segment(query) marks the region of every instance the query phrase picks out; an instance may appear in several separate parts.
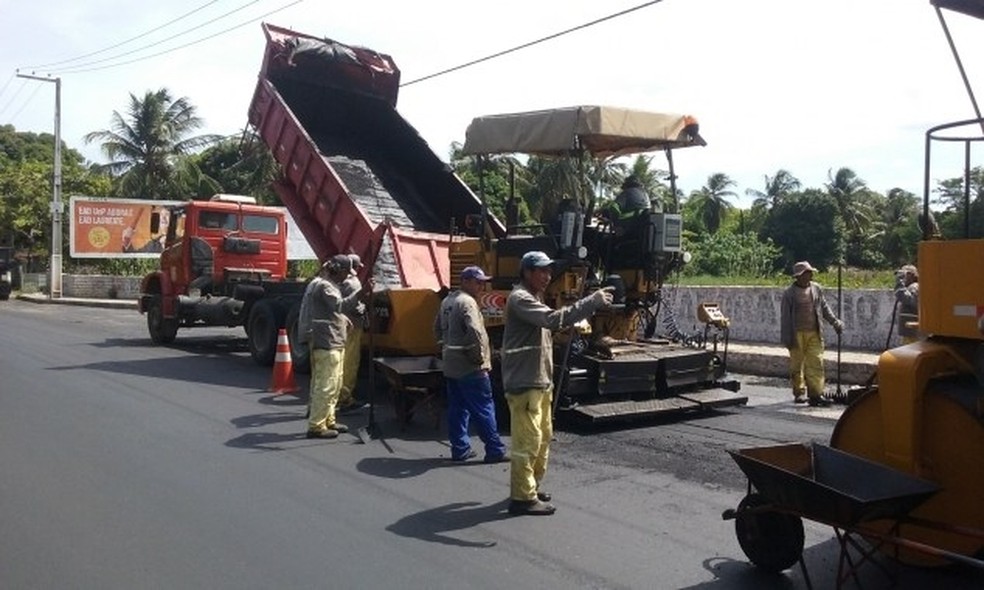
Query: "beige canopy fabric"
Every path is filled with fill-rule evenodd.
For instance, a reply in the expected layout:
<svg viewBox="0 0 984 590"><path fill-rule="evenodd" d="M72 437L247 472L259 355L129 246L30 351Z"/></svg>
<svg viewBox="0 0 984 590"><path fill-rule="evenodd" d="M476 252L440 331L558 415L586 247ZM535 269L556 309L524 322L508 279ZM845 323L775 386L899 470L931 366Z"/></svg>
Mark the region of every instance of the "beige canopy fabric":
<svg viewBox="0 0 984 590"><path fill-rule="evenodd" d="M666 114L604 106L577 106L564 108L480 117L474 119L467 129L463 153L468 155L504 153L523 153L560 156L584 149L598 159L642 152L706 144L699 134L696 118L686 115Z"/></svg>

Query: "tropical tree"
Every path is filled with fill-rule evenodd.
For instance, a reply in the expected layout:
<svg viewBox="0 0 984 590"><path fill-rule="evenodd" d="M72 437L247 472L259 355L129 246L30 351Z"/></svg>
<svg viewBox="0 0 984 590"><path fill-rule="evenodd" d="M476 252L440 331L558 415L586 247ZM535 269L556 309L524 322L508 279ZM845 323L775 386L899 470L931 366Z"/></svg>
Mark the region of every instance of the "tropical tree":
<svg viewBox="0 0 984 590"><path fill-rule="evenodd" d="M939 223L945 237L963 237L968 229L970 237L979 237L984 236L984 167L977 166L971 169L969 177L969 191L965 191L964 177L958 177L939 181L935 190L937 197L936 202L945 208L939 215ZM968 196L969 198L970 215L966 217Z"/></svg>
<svg viewBox="0 0 984 590"><path fill-rule="evenodd" d="M0 126L0 243L30 252L47 250L51 242L51 223L50 204L52 197L54 135L17 132L11 125ZM109 177L87 168L83 156L77 151L66 146L62 144L62 193L65 198L72 195L108 196L110 191ZM64 232L63 238L67 240L68 232Z"/></svg>
<svg viewBox="0 0 984 590"><path fill-rule="evenodd" d="M156 91L147 91L141 99L130 93L130 101L125 115L113 111L109 129L91 132L83 138L88 143L99 142L104 153L111 161L101 167L116 177L115 192L120 196L154 199L169 199L185 197L176 176L176 169L181 159L219 140L217 135L190 135L203 125L203 120L197 116L195 108L186 97L174 99L165 87Z"/></svg>
<svg viewBox="0 0 984 590"><path fill-rule="evenodd" d="M483 193L490 211L501 220L508 221L507 209L510 196L515 196L515 221L521 225L530 223L532 218L526 196L530 190L530 175L526 167L512 155L495 155L484 159L480 180L478 158L474 156L466 156L462 154L462 144L455 142L451 145L450 161L455 172L475 194Z"/></svg>
<svg viewBox="0 0 984 590"><path fill-rule="evenodd" d="M723 173L715 173L708 177L707 183L701 188L691 193L687 201L687 207L694 212L708 232L712 234L717 232L722 223L734 206L727 199L738 195L731 188L736 185L735 181Z"/></svg>
<svg viewBox="0 0 984 590"><path fill-rule="evenodd" d="M916 246L920 236L917 220L921 201L916 195L900 188L893 188L886 195L884 205L881 209L879 221L882 228L878 246L888 264L896 268L904 264L911 263L915 260Z"/></svg>
<svg viewBox="0 0 984 590"><path fill-rule="evenodd" d="M802 183L788 171L784 169L779 169L774 176L764 175L764 190L746 189L746 195L754 198L749 213L749 224L754 231L760 229L769 210L791 194L799 190Z"/></svg>
<svg viewBox="0 0 984 590"><path fill-rule="evenodd" d="M799 193L795 193L772 208L763 227L761 234L762 239L769 239L782 249L782 266L788 270L795 261L808 260L815 266L824 269L840 261L843 245L843 223L840 218L836 202L825 192L814 189L808 189Z"/></svg>
<svg viewBox="0 0 984 590"><path fill-rule="evenodd" d="M178 167L178 176L182 185L198 188L196 197L208 197L217 192L251 196L256 198L259 203L274 205L281 203L271 187L278 173L277 165L267 146L250 131L244 131L244 135L224 139L198 154L182 160L186 165Z"/></svg>

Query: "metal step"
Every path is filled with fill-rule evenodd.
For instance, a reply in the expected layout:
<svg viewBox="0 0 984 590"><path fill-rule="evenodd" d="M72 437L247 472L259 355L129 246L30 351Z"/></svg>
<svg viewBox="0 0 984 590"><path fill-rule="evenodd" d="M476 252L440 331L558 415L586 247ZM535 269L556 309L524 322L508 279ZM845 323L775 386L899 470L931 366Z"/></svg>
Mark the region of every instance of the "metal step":
<svg viewBox="0 0 984 590"><path fill-rule="evenodd" d="M697 403L706 408L712 408L736 405L746 405L749 397L726 389L718 388L712 388L704 390L680 394L679 397Z"/></svg>
<svg viewBox="0 0 984 590"><path fill-rule="evenodd" d="M718 407L747 404L747 397L724 389L715 388L684 394L669 398L638 401L622 401L585 404L563 411L570 412L593 422L600 422L643 418L666 414L703 411Z"/></svg>

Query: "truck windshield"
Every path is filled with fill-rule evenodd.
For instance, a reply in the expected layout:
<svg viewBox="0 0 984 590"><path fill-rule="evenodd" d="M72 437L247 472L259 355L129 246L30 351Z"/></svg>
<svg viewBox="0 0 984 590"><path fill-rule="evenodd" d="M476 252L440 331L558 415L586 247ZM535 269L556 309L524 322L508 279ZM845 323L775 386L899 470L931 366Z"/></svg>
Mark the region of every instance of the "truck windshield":
<svg viewBox="0 0 984 590"><path fill-rule="evenodd" d="M237 221L235 213L231 213L216 211L202 211L199 216L199 228L206 229L221 229L231 231L237 230Z"/></svg>
<svg viewBox="0 0 984 590"><path fill-rule="evenodd" d="M274 235L278 234L279 225L277 217L264 216L258 215L244 215L243 220L243 231L248 232L254 232L270 234Z"/></svg>

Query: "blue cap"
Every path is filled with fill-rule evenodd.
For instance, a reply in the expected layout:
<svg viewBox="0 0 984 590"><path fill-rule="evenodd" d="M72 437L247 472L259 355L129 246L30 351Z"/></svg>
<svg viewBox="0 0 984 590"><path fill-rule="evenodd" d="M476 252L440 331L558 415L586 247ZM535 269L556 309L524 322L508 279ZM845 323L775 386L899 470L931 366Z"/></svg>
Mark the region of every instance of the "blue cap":
<svg viewBox="0 0 984 590"><path fill-rule="evenodd" d="M521 269L540 268L554 264L555 261L550 258L542 251L530 251L523 255L521 262Z"/></svg>
<svg viewBox="0 0 984 590"><path fill-rule="evenodd" d="M480 267L476 266L468 266L461 271L461 280L469 279L473 279L481 281L486 281L491 280L492 277L486 275Z"/></svg>

